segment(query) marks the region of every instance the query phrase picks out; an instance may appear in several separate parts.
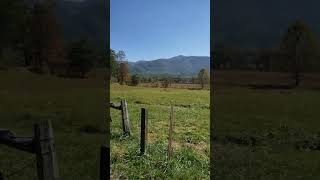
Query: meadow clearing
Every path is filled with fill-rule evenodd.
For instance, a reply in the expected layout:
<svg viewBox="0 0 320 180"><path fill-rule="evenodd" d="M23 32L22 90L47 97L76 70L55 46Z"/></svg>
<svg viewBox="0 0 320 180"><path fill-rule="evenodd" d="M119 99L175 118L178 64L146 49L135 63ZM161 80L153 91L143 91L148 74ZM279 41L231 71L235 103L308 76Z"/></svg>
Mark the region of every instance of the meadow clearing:
<svg viewBox="0 0 320 180"><path fill-rule="evenodd" d="M112 84L111 89L111 102L115 103L119 103L121 99L126 99L128 104L129 116L131 123L132 134L130 138L122 136L121 117L120 112L116 110L111 110L112 123L111 140L111 150L112 178L126 177L130 179L136 179L154 177L165 179L209 179L209 140L209 120L210 116L209 95L209 90L195 90L168 88L154 88L138 86L136 87L116 84ZM139 156L140 146L140 113L142 107L148 109L148 145L146 155ZM174 106L173 160L167 160L167 151L170 107L171 102Z"/></svg>
<svg viewBox="0 0 320 180"><path fill-rule="evenodd" d="M11 70L7 71L0 71L0 128L9 129L19 136L33 136L33 123L48 119L52 120L57 156L61 179L72 180L78 179L85 180L97 180L99 177L99 170L100 146L106 143L105 108L105 92L103 80L103 70L96 78L82 79L66 79L43 75L36 75L24 70ZM32 180L37 179L35 155L20 151L0 144L0 169L5 179L15 180L28 179Z"/></svg>
<svg viewBox="0 0 320 180"><path fill-rule="evenodd" d="M288 79L286 74L242 72L222 72L216 72L215 85L215 129L211 131L216 135L213 142L214 150L214 158L212 176L217 179L315 179L320 176L320 137L318 107L320 107L319 76L306 74L302 86L296 89L251 89L246 85L252 83L287 83ZM132 131L132 137L122 137L121 120L119 111L111 110L112 121L111 151L112 177L126 176L135 179L146 177L193 179L209 179L209 90L172 89L136 87L113 84L111 88L111 101L117 103L123 98L127 99ZM103 77L84 79L65 79L47 76L40 76L24 71L0 71L0 128L10 129L20 136L30 136L33 132L33 123L45 119L52 119L60 174L63 179L78 179L91 180L98 179L99 171L99 148L106 140L105 113ZM6 179L36 179L35 156L8 147L0 144L0 169ZM147 108L149 115L149 144L146 155L139 156L140 121L140 111L142 107ZM175 107L174 132L174 158L168 162L166 158L169 113L171 100ZM7 178L8 173L13 175Z"/></svg>
<svg viewBox="0 0 320 180"><path fill-rule="evenodd" d="M319 81L320 76L316 74L306 74L300 88L286 90L282 89L250 89L247 84L285 84L290 82L289 74L279 73L242 72L218 71L213 74L215 74L214 95L215 107L215 128L213 131L215 137L212 144L214 147L213 158L214 156L214 163L213 177L216 179L304 179L311 180L320 178L320 133L319 129L320 85Z"/></svg>

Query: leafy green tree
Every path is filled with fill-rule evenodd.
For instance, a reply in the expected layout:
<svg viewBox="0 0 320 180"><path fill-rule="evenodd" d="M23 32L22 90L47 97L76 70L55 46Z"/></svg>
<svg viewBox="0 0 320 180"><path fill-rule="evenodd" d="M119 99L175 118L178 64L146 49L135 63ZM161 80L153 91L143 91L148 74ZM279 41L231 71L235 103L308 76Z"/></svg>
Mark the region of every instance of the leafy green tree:
<svg viewBox="0 0 320 180"><path fill-rule="evenodd" d="M317 60L319 48L318 47L318 43L315 36L308 26L308 25L301 21L296 21L290 26L285 34L281 44L281 51L284 55L280 65L284 68L281 69L292 73L295 82L295 86L299 86L302 79L302 73L312 68L312 64L317 63L316 58Z"/></svg>
<svg viewBox="0 0 320 180"><path fill-rule="evenodd" d="M203 89L205 85L209 83L209 74L207 70L205 69L201 69L198 74L198 81L200 82L201 86L202 90Z"/></svg>
<svg viewBox="0 0 320 180"><path fill-rule="evenodd" d="M118 52L116 56L117 57L117 61L124 62L122 61L126 61L126 55L124 51L122 50L118 51Z"/></svg>
<svg viewBox="0 0 320 180"><path fill-rule="evenodd" d="M14 66L21 65L23 61L23 54L21 50L23 45L23 39L24 25L26 22L26 16L27 6L25 1L17 0L0 0L0 25L1 29L0 38L1 39L0 44L0 67L6 69L10 66ZM7 56L10 51L10 57Z"/></svg>
<svg viewBox="0 0 320 180"><path fill-rule="evenodd" d="M79 41L73 42L70 47L68 54L68 58L70 62L68 66L67 73L67 75L72 76L77 76L83 78L84 78L86 74L90 71L93 66L93 61L92 50L88 44L89 43L85 40L81 40Z"/></svg>
<svg viewBox="0 0 320 180"><path fill-rule="evenodd" d="M131 78L131 84L134 86L136 86L140 84L141 78L138 74L134 74Z"/></svg>
<svg viewBox="0 0 320 180"><path fill-rule="evenodd" d="M119 63L117 61L117 53L113 50L111 48L110 52L111 50L110 55L110 59L111 73L111 77L116 78L120 77L119 76Z"/></svg>
<svg viewBox="0 0 320 180"><path fill-rule="evenodd" d="M15 45L15 43L20 39L17 39L18 35L22 32L21 28L25 21L25 14L27 6L26 5L24 1L18 0L1 0L0 3L0 25L1 29L0 38L1 39L0 44L0 55L3 48L7 48L7 47Z"/></svg>

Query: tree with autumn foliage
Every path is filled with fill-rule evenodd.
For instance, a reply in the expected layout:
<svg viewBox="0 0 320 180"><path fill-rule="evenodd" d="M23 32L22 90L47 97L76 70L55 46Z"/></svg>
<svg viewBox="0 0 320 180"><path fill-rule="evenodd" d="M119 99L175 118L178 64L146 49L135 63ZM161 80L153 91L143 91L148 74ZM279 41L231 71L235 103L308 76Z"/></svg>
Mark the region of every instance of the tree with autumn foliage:
<svg viewBox="0 0 320 180"><path fill-rule="evenodd" d="M32 61L31 63L33 72L44 72L46 67L48 67L51 73L55 74L58 67L64 66L68 63L65 58L65 53L63 40L60 26L57 21L55 13L55 1L50 0L42 2L36 1L34 5L31 13L30 34L31 38L32 54Z"/></svg>
<svg viewBox="0 0 320 180"><path fill-rule="evenodd" d="M124 61L120 62L119 63L119 76L118 80L121 85L122 85L128 82L129 80L130 82L130 73L129 66L128 62Z"/></svg>

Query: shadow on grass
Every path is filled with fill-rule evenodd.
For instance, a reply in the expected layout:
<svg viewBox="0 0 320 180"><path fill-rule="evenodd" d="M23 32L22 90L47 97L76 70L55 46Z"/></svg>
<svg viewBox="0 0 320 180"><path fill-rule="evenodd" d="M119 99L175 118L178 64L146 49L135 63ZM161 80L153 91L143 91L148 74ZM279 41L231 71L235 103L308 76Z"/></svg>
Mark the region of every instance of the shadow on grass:
<svg viewBox="0 0 320 180"><path fill-rule="evenodd" d="M256 89L269 90L280 90L289 89L293 89L296 87L293 85L284 85L268 84L248 84L248 87L252 89Z"/></svg>
<svg viewBox="0 0 320 180"><path fill-rule="evenodd" d="M92 125L85 125L81 127L78 129L78 130L83 133L90 134L106 134L106 130L103 130Z"/></svg>

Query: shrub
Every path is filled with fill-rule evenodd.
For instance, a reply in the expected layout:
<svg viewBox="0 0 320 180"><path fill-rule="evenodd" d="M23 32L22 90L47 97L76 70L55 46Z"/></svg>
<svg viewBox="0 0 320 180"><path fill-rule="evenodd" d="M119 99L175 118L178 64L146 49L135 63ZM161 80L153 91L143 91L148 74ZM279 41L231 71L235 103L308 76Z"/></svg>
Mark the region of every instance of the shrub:
<svg viewBox="0 0 320 180"><path fill-rule="evenodd" d="M140 85L139 84L141 80L140 76L136 74L132 76L131 80L131 84L134 86Z"/></svg>

